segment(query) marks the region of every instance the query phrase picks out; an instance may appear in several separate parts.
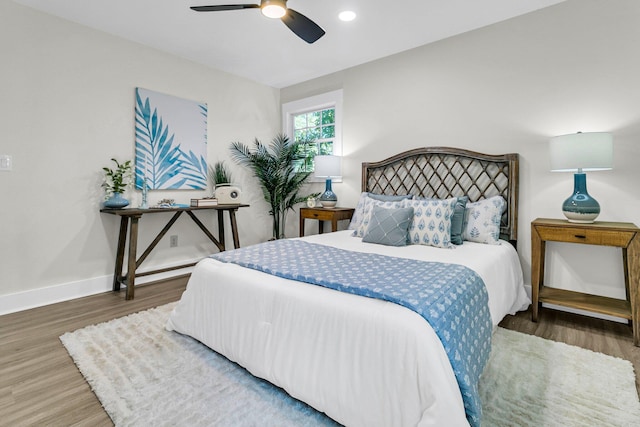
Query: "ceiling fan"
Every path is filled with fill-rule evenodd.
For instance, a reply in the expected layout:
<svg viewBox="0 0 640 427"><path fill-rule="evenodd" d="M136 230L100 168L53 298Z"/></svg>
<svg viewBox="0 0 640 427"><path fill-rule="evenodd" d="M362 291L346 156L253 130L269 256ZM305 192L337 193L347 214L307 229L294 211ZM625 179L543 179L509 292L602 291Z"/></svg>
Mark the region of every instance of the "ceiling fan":
<svg viewBox="0 0 640 427"><path fill-rule="evenodd" d="M286 7L287 0L261 0L259 5L255 4L214 5L208 6L194 6L190 9L200 12L222 11L259 8L264 15L270 18L280 18L288 28L305 41L310 44L315 42L325 34L324 30L314 22L300 13L292 9Z"/></svg>

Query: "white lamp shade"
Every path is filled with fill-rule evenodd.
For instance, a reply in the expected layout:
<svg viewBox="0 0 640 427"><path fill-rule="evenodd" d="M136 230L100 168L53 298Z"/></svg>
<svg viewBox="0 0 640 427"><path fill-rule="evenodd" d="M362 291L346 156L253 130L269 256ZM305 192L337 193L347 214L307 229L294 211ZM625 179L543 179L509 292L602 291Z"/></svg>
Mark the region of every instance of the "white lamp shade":
<svg viewBox="0 0 640 427"><path fill-rule="evenodd" d="M316 177L337 177L341 176L341 157L332 155L315 155L314 160L315 166L314 173Z"/></svg>
<svg viewBox="0 0 640 427"><path fill-rule="evenodd" d="M588 133L577 133L558 136L551 138L549 145L551 166L551 171L558 172L593 171L602 170L610 170L613 166L613 138L610 133L600 132L590 132Z"/></svg>

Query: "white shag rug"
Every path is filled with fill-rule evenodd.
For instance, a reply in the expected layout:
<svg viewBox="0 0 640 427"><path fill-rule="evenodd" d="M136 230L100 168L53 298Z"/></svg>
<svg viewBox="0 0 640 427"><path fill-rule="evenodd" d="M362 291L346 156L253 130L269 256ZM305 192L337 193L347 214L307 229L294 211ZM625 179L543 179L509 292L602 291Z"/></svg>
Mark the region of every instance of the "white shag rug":
<svg viewBox="0 0 640 427"><path fill-rule="evenodd" d="M175 303L163 306L64 334L60 339L116 426L315 426L336 425L332 420L265 381L255 378L244 369L192 339L164 329L164 325ZM483 403L483 426L640 426L640 404L635 386L635 376L631 362L579 348L504 329L499 327L494 335L492 355L481 380L480 390Z"/></svg>

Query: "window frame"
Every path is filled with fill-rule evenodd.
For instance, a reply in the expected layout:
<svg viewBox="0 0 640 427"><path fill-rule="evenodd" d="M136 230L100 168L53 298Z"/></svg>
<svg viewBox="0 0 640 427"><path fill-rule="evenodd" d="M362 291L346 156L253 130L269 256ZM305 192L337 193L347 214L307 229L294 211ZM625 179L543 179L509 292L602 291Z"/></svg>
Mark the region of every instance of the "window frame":
<svg viewBox="0 0 640 427"><path fill-rule="evenodd" d="M334 108L335 112L335 135L333 141L333 155L342 156L343 147L342 146L342 113L343 90L339 89L321 94L289 102L282 104L282 121L283 133L291 139L295 138L293 117L299 114L322 110L329 108ZM324 182L324 179L318 178L313 174L308 178L313 182ZM336 182L342 182L342 175L338 179L332 179Z"/></svg>

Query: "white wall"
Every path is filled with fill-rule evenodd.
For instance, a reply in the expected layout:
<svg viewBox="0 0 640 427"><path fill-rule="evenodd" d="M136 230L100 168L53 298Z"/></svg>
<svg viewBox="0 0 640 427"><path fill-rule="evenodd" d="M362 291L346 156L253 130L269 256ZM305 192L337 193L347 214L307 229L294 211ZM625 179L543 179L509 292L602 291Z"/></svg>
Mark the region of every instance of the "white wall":
<svg viewBox="0 0 640 427"><path fill-rule="evenodd" d="M134 159L134 88L141 87L209 104L208 153L210 161L228 159L230 141L251 142L255 136L267 140L280 130L280 106L278 90L196 64L3 0L0 4L0 49L3 59L0 69L0 153L13 155L13 172L0 172L0 313L38 304L109 289L111 280L119 221L115 216L100 214L102 167L110 165L110 158ZM168 234L179 234L179 248L169 248L167 236L140 269L180 264L185 260L197 259L214 251L213 246L185 214ZM270 237L270 221L260 195L252 189L253 181L233 163L229 163L245 190L245 200L253 206L238 213L241 244L255 243ZM144 216L140 223L140 252L160 231L170 214ZM169 196L181 202L208 194L202 191L150 192L150 203ZM198 215L216 229L214 214ZM136 205L139 200L139 193L128 195Z"/></svg>
<svg viewBox="0 0 640 427"><path fill-rule="evenodd" d="M636 165L640 155L640 59L636 53L640 42L640 3L633 0L572 0L537 12L279 91L7 2L0 2L0 50L4 58L0 73L0 154L13 154L14 171L0 173L0 312L109 289L118 227L117 218L99 214L101 167L109 164L110 157L133 158L134 87L143 87L209 104L209 160L227 159L230 141L269 140L280 128L280 103L340 88L344 88L344 182L334 184L343 206L355 205L360 188L360 162L381 160L402 150L429 145L454 146L492 153L519 152L521 163L519 249L526 281L530 281L530 222L537 217L561 217L560 204L572 191L572 175L548 172L547 140L550 136L577 131L608 131L614 133L615 170L588 174L589 192L602 203L601 220L633 222L640 225L639 171ZM618 249L549 243L548 265L550 279L557 286L620 297L624 296L620 257ZM180 246L175 250L164 240L141 268L169 265L204 256L213 248L187 218L181 219L170 234L179 234ZM270 236L270 219L252 178L233 165L251 208L239 212L242 245L265 240ZM140 247L151 240L168 217L147 216L141 223ZM202 192L151 193L151 201L168 196L184 202ZM289 217L288 235L297 235L295 215Z"/></svg>
<svg viewBox="0 0 640 427"><path fill-rule="evenodd" d="M343 205L355 205L360 189L360 162L381 160L401 151L422 146L454 146L489 153L518 152L520 156L519 250L526 282L530 284L530 222L537 217L562 218L561 204L573 191L573 175L549 172L548 140L551 136L580 131L605 131L614 133L614 171L588 173L589 192L600 202L602 209L599 220L640 223L640 170L637 166L640 156L640 57L637 53L640 45L640 2L633 0L572 0L530 14L281 90L281 101L286 102L338 88L344 89L344 182L333 187ZM614 248L548 243L547 282L555 286L624 298L621 251Z"/></svg>

